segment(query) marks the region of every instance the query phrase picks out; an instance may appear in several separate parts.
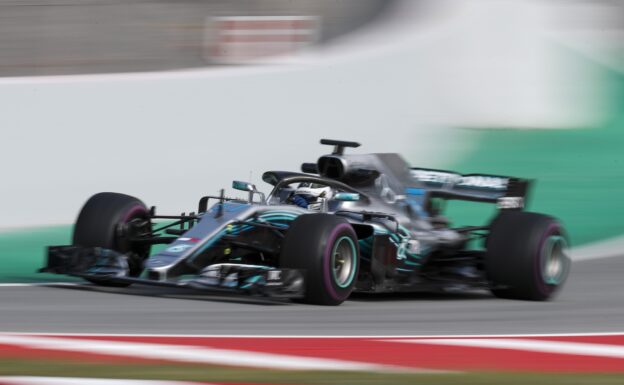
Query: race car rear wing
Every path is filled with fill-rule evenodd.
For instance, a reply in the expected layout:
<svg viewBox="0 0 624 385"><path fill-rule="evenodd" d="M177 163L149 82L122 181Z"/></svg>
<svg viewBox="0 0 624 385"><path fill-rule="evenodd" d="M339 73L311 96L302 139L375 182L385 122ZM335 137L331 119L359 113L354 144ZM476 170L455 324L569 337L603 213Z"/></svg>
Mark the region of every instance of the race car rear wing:
<svg viewBox="0 0 624 385"><path fill-rule="evenodd" d="M425 187L429 198L435 198L454 199L481 202L496 203L499 209L520 209L524 208L531 180L507 176L483 174L462 174L450 171L420 168L410 168L410 175L414 180Z"/></svg>

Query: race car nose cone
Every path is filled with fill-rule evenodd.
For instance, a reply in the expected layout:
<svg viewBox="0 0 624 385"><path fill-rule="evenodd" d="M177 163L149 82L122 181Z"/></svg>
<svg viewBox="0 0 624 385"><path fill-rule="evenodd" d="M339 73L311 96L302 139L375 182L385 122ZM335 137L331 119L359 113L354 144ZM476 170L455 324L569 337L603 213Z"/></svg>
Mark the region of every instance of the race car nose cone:
<svg viewBox="0 0 624 385"><path fill-rule="evenodd" d="M147 260L145 263L145 267L148 269L162 268L163 267L168 266L175 262L178 258L168 256L160 255L155 255Z"/></svg>

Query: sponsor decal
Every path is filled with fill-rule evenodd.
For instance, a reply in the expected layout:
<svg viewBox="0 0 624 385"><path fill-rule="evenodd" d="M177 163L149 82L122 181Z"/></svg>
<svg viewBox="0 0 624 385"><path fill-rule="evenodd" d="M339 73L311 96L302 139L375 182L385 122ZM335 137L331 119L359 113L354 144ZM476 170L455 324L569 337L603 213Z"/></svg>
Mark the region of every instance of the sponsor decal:
<svg viewBox="0 0 624 385"><path fill-rule="evenodd" d="M502 197L497 200L497 208L500 209L520 209L524 207L524 198L520 197Z"/></svg>
<svg viewBox="0 0 624 385"><path fill-rule="evenodd" d="M473 175L465 176L456 173L439 171L414 169L410 171L412 177L424 183L432 183L444 185L448 185L449 187L480 188L499 190L506 190L508 183L508 178L483 175Z"/></svg>
<svg viewBox="0 0 624 385"><path fill-rule="evenodd" d="M283 273L279 270L269 270L267 274L267 278L269 281L273 281L280 280L281 278L281 273Z"/></svg>
<svg viewBox="0 0 624 385"><path fill-rule="evenodd" d="M180 253L185 251L193 247L195 245L187 244L181 244L179 245L175 245L170 247L166 249L166 252L175 253Z"/></svg>
<svg viewBox="0 0 624 385"><path fill-rule="evenodd" d="M444 172L427 170L411 170L411 176L416 179L422 182L428 183L449 184L456 184L457 180L461 178L460 174Z"/></svg>
<svg viewBox="0 0 624 385"><path fill-rule="evenodd" d="M219 206L223 204L223 211L230 213L240 211L247 208L248 206L247 204L228 202L226 202L222 204L221 203L217 203L207 212L215 214L219 211Z"/></svg>
<svg viewBox="0 0 624 385"><path fill-rule="evenodd" d="M485 188L499 190L504 190L507 188L508 180L507 178L494 177L488 176L465 176L460 178L456 185L460 187L468 187Z"/></svg>
<svg viewBox="0 0 624 385"><path fill-rule="evenodd" d="M182 237L178 238L178 241L184 241L196 243L200 241L200 238L192 237Z"/></svg>

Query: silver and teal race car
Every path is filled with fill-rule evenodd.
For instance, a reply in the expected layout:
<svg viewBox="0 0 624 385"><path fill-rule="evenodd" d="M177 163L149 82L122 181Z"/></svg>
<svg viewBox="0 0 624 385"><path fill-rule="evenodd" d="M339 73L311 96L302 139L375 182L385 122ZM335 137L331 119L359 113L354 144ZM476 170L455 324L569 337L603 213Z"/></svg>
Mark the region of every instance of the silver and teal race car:
<svg viewBox="0 0 624 385"><path fill-rule="evenodd" d="M568 275L570 260L566 254L568 240L562 225L554 217L523 211L530 181L513 177L478 174L463 175L455 172L411 167L397 154L344 154L346 148L359 147L358 143L323 139L321 144L334 146L332 153L320 157L316 163L303 163L302 172L270 171L263 173L263 180L273 187L267 196L250 183L235 181L231 187L246 192L245 198L231 198L224 195L201 197L197 213L177 215L160 215L136 198L124 194L105 192L92 196L79 213L74 229L72 246L49 246L46 266L40 271L77 276L99 285L124 286L135 283L194 288L211 291L284 298L297 298L303 302L327 305L339 305L354 292L382 292L473 289L486 288L498 297L531 300L547 300L562 286ZM456 227L442 214L447 200L462 200L491 203L497 205L496 216L484 224ZM153 245L162 245L157 252L151 250Z"/></svg>

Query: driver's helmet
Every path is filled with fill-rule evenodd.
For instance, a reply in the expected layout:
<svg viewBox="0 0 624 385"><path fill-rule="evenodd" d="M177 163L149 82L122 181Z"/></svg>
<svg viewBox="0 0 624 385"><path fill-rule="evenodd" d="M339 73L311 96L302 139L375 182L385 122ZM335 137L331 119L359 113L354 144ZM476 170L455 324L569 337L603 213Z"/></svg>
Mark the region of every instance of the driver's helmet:
<svg viewBox="0 0 624 385"><path fill-rule="evenodd" d="M332 195L332 191L331 187L319 184L308 182L301 182L292 195L292 202L300 207L312 210L320 210L321 206L321 198L330 199Z"/></svg>

